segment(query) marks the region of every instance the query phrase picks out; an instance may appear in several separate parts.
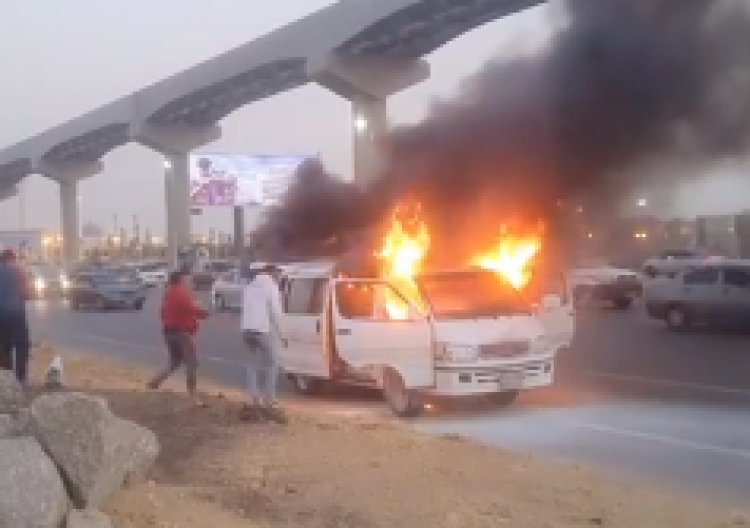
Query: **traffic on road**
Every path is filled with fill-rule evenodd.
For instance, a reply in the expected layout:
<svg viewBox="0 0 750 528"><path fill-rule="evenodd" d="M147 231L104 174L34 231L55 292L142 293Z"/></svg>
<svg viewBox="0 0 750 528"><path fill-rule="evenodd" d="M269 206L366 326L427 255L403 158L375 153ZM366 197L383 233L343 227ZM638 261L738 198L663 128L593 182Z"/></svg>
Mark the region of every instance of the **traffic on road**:
<svg viewBox="0 0 750 528"><path fill-rule="evenodd" d="M615 475L652 480L734 501L744 499L750 486L750 432L746 414L750 399L750 353L750 336L740 330L703 327L684 333L673 333L648 317L649 282L645 282L646 302L637 294L629 311L600 297L580 298L575 310L575 334L563 339L555 357L554 384L542 390L525 393L509 386L513 399L485 396L504 395L509 391L461 390L473 398L458 400L441 398L440 390L419 401L423 416L411 425L434 434L456 433L513 449L533 452L601 467ZM303 395L300 405L317 406L326 411L388 416L374 390L381 386L363 370L353 370L342 377L328 368L345 368L342 363L367 365L367 349L343 348L337 357L342 366L324 362L321 328L357 330L350 320L328 320L318 314L332 303L345 303L344 312L372 318L371 308L364 310L359 293L369 283L338 281L332 292L349 292L349 300L321 297L318 290L327 280L326 264L288 266L281 288L289 341L281 356L288 383L283 385L289 399L292 392ZM66 349L86 351L154 366L162 362L162 336L158 320L162 288L144 289L142 311L71 311L76 297L41 299L31 304L30 325L37 338ZM212 311L196 340L202 372L212 379L240 387L246 383L242 369L248 355L240 334L243 274L238 268L219 274L211 290L196 293L198 300ZM402 384L400 395L384 383L387 402L400 415L416 415ZM621 273L599 272L600 281L622 284ZM388 351L376 350L376 355L398 353L398 345L391 343ZM380 340L389 331L381 326L371 341ZM452 295L442 282L436 295ZM518 383L545 386L532 381L512 382L500 377L501 383ZM441 301L431 306L440 322ZM531 350L533 361L543 365L546 361ZM369 289L366 297L372 301L377 290ZM508 349L501 356L525 353ZM465 372L478 374L476 363ZM624 282L630 287L632 274Z"/></svg>

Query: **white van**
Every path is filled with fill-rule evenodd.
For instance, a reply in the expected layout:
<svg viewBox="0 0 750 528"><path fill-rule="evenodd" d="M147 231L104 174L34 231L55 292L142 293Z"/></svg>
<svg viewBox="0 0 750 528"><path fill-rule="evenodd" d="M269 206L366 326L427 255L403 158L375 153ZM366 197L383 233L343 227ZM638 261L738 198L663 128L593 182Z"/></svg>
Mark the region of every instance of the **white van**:
<svg viewBox="0 0 750 528"><path fill-rule="evenodd" d="M285 317L284 324L285 341L281 356L282 366L301 393L313 393L322 381L380 387L393 412L401 416L412 416L421 412L423 395L455 397L484 394L491 395L500 403L510 404L521 390L552 385L556 353L570 345L574 331L574 312L564 283L558 294L546 295L538 307L532 307L520 294L490 271L474 270L425 274L418 278L423 307L410 303L408 318L401 320L390 319L383 301L401 294L384 280L335 278L332 267L307 268L301 267L288 271L282 284Z"/></svg>

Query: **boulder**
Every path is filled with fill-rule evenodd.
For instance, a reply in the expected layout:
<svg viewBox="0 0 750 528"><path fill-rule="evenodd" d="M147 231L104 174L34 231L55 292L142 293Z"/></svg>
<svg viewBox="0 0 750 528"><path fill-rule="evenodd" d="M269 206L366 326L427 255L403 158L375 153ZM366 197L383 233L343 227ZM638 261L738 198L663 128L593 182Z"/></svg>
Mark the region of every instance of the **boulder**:
<svg viewBox="0 0 750 528"><path fill-rule="evenodd" d="M158 441L153 432L134 423L115 417L104 399L76 393L57 393L40 396L31 405L31 429L59 468L68 487L69 494L75 506L81 509L98 507L128 480L146 472L154 463L159 451Z"/></svg>
<svg viewBox="0 0 750 528"><path fill-rule="evenodd" d="M21 436L28 436L28 413L23 410L15 415L4 414L0 414L0 439L5 438Z"/></svg>
<svg viewBox="0 0 750 528"><path fill-rule="evenodd" d="M24 406L25 402L23 391L13 372L6 370L0 369L0 414L15 413Z"/></svg>
<svg viewBox="0 0 750 528"><path fill-rule="evenodd" d="M66 528L112 528L112 524L108 516L101 512L94 510L72 510L69 514L67 520Z"/></svg>
<svg viewBox="0 0 750 528"><path fill-rule="evenodd" d="M38 441L30 437L0 439L0 527L17 528L56 528L60 526L68 508L68 499L63 482L54 464L44 452Z"/></svg>
<svg viewBox="0 0 750 528"><path fill-rule="evenodd" d="M13 416L5 414L0 414L0 439L9 437L16 436L15 431L15 419Z"/></svg>

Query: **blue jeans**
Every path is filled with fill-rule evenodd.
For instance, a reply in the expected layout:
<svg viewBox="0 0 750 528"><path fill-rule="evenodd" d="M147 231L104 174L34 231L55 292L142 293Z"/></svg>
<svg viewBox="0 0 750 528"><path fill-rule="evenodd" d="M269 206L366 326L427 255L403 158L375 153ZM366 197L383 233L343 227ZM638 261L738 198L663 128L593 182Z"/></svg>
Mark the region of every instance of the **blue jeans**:
<svg viewBox="0 0 750 528"><path fill-rule="evenodd" d="M269 404L277 403L277 384L279 372L277 339L271 334L246 330L242 335L249 352L249 356L246 366L246 383L251 402L257 402L263 400Z"/></svg>

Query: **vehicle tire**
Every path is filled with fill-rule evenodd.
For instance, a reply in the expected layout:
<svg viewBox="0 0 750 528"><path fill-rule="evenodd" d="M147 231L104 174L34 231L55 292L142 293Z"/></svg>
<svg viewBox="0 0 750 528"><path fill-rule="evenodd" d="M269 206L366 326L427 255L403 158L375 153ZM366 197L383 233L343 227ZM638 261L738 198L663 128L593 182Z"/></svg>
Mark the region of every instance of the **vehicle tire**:
<svg viewBox="0 0 750 528"><path fill-rule="evenodd" d="M145 301L143 300L139 300L134 303L134 308L136 311L140 311L143 309Z"/></svg>
<svg viewBox="0 0 750 528"><path fill-rule="evenodd" d="M665 322L668 329L678 331L687 329L690 325L690 317L688 311L683 306L675 305L668 308L665 317Z"/></svg>
<svg viewBox="0 0 750 528"><path fill-rule="evenodd" d="M613 300L614 307L619 310L626 310L632 307L633 300L628 297L618 297Z"/></svg>
<svg viewBox="0 0 750 528"><path fill-rule="evenodd" d="M511 390L507 391L492 393L488 396L491 402L496 405L505 407L513 404L517 398L520 392L519 390Z"/></svg>
<svg viewBox="0 0 750 528"><path fill-rule="evenodd" d="M416 417L422 412L423 408L421 399L415 391L406 388L403 380L400 374L392 368L386 368L383 374L383 393L386 401L394 414L403 418Z"/></svg>
<svg viewBox="0 0 750 528"><path fill-rule="evenodd" d="M319 394L322 384L322 380L311 377L302 375L289 375L296 393L309 396Z"/></svg>
<svg viewBox="0 0 750 528"><path fill-rule="evenodd" d="M70 301L69 301L71 309L75 311L79 311L80 309L80 303L75 299L70 299Z"/></svg>

